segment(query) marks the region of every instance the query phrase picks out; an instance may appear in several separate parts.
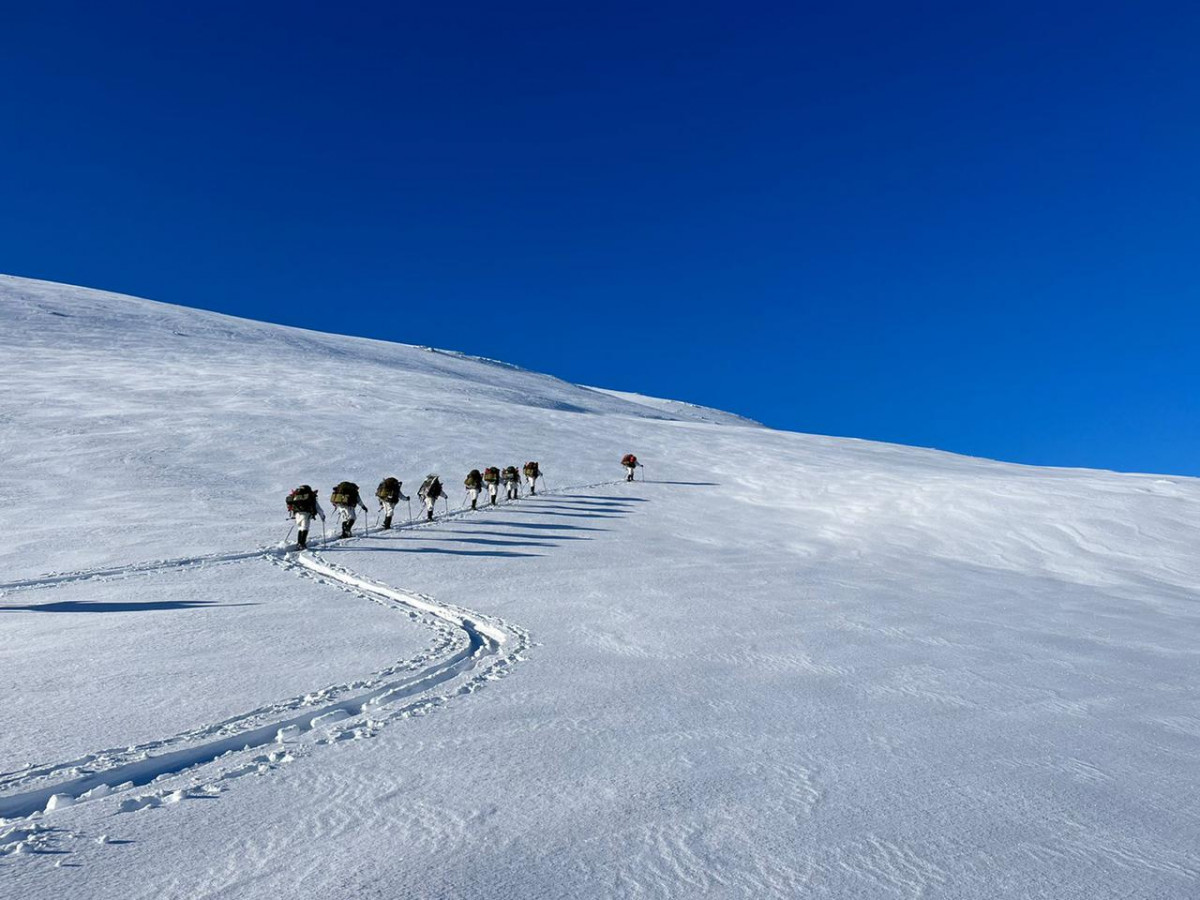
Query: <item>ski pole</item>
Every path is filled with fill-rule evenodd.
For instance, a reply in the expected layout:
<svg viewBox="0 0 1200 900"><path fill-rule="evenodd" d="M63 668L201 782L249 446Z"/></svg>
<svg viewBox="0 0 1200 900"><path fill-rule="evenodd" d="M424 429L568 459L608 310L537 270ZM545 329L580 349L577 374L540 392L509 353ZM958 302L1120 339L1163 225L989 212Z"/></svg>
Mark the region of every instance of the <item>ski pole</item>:
<svg viewBox="0 0 1200 900"><path fill-rule="evenodd" d="M290 538L292 531L295 527L295 523L294 520L283 540L285 544Z"/></svg>
<svg viewBox="0 0 1200 900"><path fill-rule="evenodd" d="M323 544L327 543L326 522L325 518L323 517L321 518L322 524L322 542Z"/></svg>
<svg viewBox="0 0 1200 900"><path fill-rule="evenodd" d="M410 523L412 522L411 499L408 499L406 502L408 506L408 512Z"/></svg>

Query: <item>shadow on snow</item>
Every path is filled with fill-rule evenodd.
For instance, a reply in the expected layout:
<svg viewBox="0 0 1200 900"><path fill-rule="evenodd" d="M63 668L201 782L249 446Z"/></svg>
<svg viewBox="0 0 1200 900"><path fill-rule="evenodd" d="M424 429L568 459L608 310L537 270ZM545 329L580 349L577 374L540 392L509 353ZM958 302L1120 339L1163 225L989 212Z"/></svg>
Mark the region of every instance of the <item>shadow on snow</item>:
<svg viewBox="0 0 1200 900"><path fill-rule="evenodd" d="M160 602L146 601L113 602L95 601L64 601L42 604L35 604L16 606L0 605L0 611L19 611L53 613L98 613L163 611L200 608L260 605L256 603L220 603L216 601L164 601Z"/></svg>

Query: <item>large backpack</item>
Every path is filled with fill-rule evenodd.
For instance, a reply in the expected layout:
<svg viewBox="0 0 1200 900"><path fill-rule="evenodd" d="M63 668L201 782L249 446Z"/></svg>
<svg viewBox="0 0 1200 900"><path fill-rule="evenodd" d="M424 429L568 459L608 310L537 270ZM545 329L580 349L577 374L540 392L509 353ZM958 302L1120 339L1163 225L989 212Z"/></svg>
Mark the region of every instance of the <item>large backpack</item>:
<svg viewBox="0 0 1200 900"><path fill-rule="evenodd" d="M503 470L502 477L504 481L519 481L519 474L517 468L514 466L508 466Z"/></svg>
<svg viewBox="0 0 1200 900"><path fill-rule="evenodd" d="M393 477L387 477L378 486L376 492L376 497L381 501L394 504L400 500L401 482Z"/></svg>
<svg viewBox="0 0 1200 900"><path fill-rule="evenodd" d="M622 465L628 467L636 467L638 463L637 458L634 454L626 454L622 460Z"/></svg>
<svg viewBox="0 0 1200 900"><path fill-rule="evenodd" d="M523 470L525 475L530 478L536 478L540 476L539 464L534 461L530 461L525 464Z"/></svg>
<svg viewBox="0 0 1200 900"><path fill-rule="evenodd" d="M442 495L442 488L439 477L434 474L429 474L418 491L418 495L423 498L436 499Z"/></svg>
<svg viewBox="0 0 1200 900"><path fill-rule="evenodd" d="M464 481L465 486L469 488L476 487L482 484L482 477L478 469L473 469L468 474Z"/></svg>
<svg viewBox="0 0 1200 900"><path fill-rule="evenodd" d="M359 488L355 483L344 481L333 488L330 499L335 506L351 507L356 505L359 501Z"/></svg>
<svg viewBox="0 0 1200 900"><path fill-rule="evenodd" d="M500 478L500 472L498 468L494 467L486 467L483 471L483 480L489 484L495 484L499 482Z"/></svg>
<svg viewBox="0 0 1200 900"><path fill-rule="evenodd" d="M305 513L310 515L315 514L316 498L316 493L309 485L301 485L289 493L286 499L288 514Z"/></svg>

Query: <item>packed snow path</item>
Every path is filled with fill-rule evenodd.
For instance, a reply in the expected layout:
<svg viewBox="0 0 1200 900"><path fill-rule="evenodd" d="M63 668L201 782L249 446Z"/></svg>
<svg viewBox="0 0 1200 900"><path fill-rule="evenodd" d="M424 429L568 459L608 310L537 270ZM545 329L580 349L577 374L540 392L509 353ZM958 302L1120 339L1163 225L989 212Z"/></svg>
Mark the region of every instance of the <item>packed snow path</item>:
<svg viewBox="0 0 1200 900"><path fill-rule="evenodd" d="M514 624L443 604L429 596L380 584L325 560L316 549L298 552L279 548L181 558L57 574L0 584L0 594L85 581L135 577L165 570L179 570L263 559L298 575L334 585L385 606L409 613L433 626L441 638L430 653L348 684L334 685L167 738L122 749L101 750L60 764L32 765L16 772L0 773L0 819L16 819L122 793L216 762L223 763L219 779L244 770L242 758L262 747L277 745L281 748L316 730L335 740L349 730L361 735L394 720L441 704L455 694L471 693L486 681L501 677L528 649L527 632ZM396 526L389 532L374 531L375 539L418 529L433 529L470 513L456 509L429 523L418 520ZM121 801L119 809L129 810L159 803L176 792L159 790L147 797ZM568 497L570 491L602 486L595 484L554 492L544 490L540 497ZM347 545L347 541L330 538L313 546ZM520 502L537 507L538 497L529 497ZM506 504L478 511L506 511ZM266 763L284 759L268 757Z"/></svg>

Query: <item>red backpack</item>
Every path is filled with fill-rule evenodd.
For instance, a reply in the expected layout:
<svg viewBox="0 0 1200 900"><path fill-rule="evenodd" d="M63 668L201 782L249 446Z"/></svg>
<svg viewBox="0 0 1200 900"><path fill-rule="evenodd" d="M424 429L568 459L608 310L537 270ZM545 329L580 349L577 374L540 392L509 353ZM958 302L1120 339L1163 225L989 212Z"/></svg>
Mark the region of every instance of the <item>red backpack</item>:
<svg viewBox="0 0 1200 900"><path fill-rule="evenodd" d="M316 493L309 485L302 485L289 493L286 499L287 510L291 514L300 513L315 514Z"/></svg>

